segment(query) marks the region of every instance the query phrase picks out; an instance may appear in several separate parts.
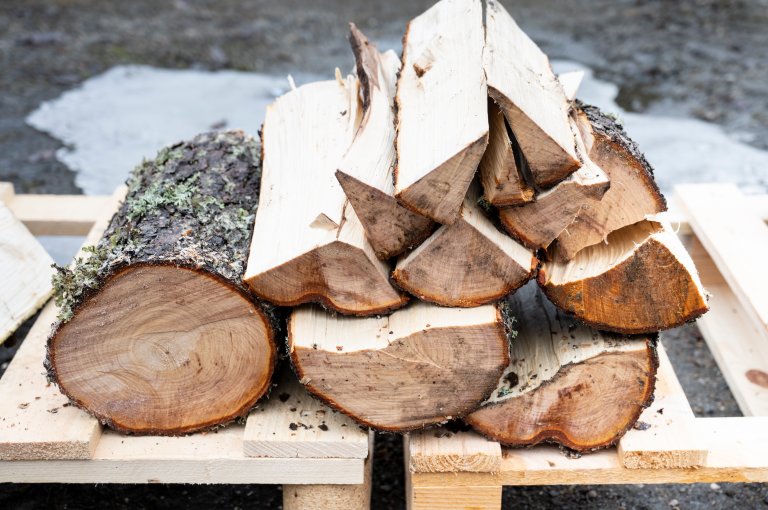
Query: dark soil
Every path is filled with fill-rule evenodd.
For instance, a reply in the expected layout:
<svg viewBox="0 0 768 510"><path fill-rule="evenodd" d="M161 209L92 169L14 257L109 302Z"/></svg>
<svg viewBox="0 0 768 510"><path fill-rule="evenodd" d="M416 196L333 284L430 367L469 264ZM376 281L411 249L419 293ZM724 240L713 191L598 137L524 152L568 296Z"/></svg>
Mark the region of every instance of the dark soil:
<svg viewBox="0 0 768 510"><path fill-rule="evenodd" d="M335 66L351 67L352 61L346 40L346 23L353 20L369 37L392 44L399 42L407 20L428 7L432 0L374 2L345 0L295 0L239 2L235 0L113 1L77 0L4 0L0 5L0 178L12 181L19 192L77 193L73 173L54 159L59 142L26 126L23 120L35 107L114 65L133 63L178 68L230 68L271 73L330 73ZM517 20L552 57L581 61L596 70L597 75L621 85L619 102L627 110L687 114L720 123L749 143L768 149L768 64L765 56L768 28L768 0L686 0L675 2L628 0L586 0L576 3L563 0L521 0L506 3ZM80 485L0 485L0 509L141 508L279 508L281 500L280 486ZM504 508L768 508L768 487L763 484L722 484L718 486L702 485L526 487L504 489ZM684 326L662 336L695 413L700 416L738 416L738 408L695 326ZM404 508L402 441L397 435L378 435L375 451L373 509ZM0 375L29 328L29 321L0 351Z"/></svg>

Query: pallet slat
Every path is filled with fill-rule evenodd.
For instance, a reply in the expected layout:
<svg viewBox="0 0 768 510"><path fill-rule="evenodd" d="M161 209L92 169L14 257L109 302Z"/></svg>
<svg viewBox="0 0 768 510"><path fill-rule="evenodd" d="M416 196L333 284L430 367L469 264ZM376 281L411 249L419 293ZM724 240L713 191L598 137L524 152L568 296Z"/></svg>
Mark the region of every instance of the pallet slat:
<svg viewBox="0 0 768 510"><path fill-rule="evenodd" d="M765 269L765 255L768 251L768 227L759 215L746 204L744 196L734 184L697 184L676 186L675 193L687 216L692 229L709 254L747 314L757 325L764 342L768 342L768 273Z"/></svg>
<svg viewBox="0 0 768 510"><path fill-rule="evenodd" d="M0 460L41 459L89 459L93 453L101 435L101 427L96 419L80 410L68 405L68 399L59 392L58 388L47 382L43 366L47 337L57 312L53 302L48 302L0 381ZM106 228L119 202L125 196L126 188L122 186L111 196L109 203L99 214L99 220L94 223L83 246L96 243Z"/></svg>
<svg viewBox="0 0 768 510"><path fill-rule="evenodd" d="M51 294L52 258L1 199L0 202L0 283L0 345L25 321L30 317L47 301Z"/></svg>
<svg viewBox="0 0 768 510"><path fill-rule="evenodd" d="M618 454L623 466L631 469L652 468L690 468L704 465L707 457L707 448L695 429L695 416L661 342L658 346L659 364L653 404L641 414L638 423L648 427L644 430L631 428L620 440L617 449Z"/></svg>
<svg viewBox="0 0 768 510"><path fill-rule="evenodd" d="M0 481L18 483L218 483L359 484L363 483L363 459L248 458L243 453L242 441L244 426L230 426L216 433L198 434L175 438L146 436L142 437L128 437L109 431L103 433L92 459L0 462Z"/></svg>
<svg viewBox="0 0 768 510"><path fill-rule="evenodd" d="M3 182L0 185L0 200L4 201L13 212L17 218L23 222L33 235L67 235L72 236L87 235L101 211L110 206L111 196L62 195L46 194L15 194L12 184Z"/></svg>
<svg viewBox="0 0 768 510"><path fill-rule="evenodd" d="M267 403L254 410L247 419L243 440L244 455L251 457L304 458L367 458L369 450L369 433L363 430L349 418L333 410L311 397L290 371L284 371L277 388L273 390Z"/></svg>

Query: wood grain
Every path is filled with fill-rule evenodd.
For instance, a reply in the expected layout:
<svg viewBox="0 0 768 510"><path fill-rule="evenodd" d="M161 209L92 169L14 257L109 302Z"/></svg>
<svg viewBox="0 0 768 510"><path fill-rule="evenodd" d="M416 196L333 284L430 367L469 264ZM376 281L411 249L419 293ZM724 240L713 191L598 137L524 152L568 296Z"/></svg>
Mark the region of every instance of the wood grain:
<svg viewBox="0 0 768 510"><path fill-rule="evenodd" d="M537 279L548 297L559 307L582 321L599 329L628 334L650 333L678 326L703 314L708 310L706 294L692 260L670 228L651 221L643 221L611 233L604 244L593 245L581 251L570 262L561 262L556 246L553 261L543 263Z"/></svg>
<svg viewBox="0 0 768 510"><path fill-rule="evenodd" d="M569 102L552 70L547 57L529 37L525 34L499 2L490 0L486 2L485 19L486 32L483 59L489 94L502 109L528 163L536 187L548 188L565 178L580 167L581 163L575 149L574 135L568 121Z"/></svg>
<svg viewBox="0 0 768 510"><path fill-rule="evenodd" d="M502 233L479 208L480 187L476 181L470 188L464 202L459 220L451 225L443 225L417 248L399 260L392 274L393 281L401 288L420 299L446 306L471 307L493 302L517 289L532 277L538 262L532 252Z"/></svg>
<svg viewBox="0 0 768 510"><path fill-rule="evenodd" d="M480 0L442 0L409 23L403 41L402 66L397 85L397 166L395 172L395 196L406 207L443 224L453 224L458 218L462 202L487 144L488 128L485 76L482 65L483 39L482 6Z"/></svg>
<svg viewBox="0 0 768 510"><path fill-rule="evenodd" d="M352 23L349 38L354 53L363 104L360 123L349 148L344 155L336 173L336 177L365 230L366 237L379 259L386 260L416 246L435 229L432 221L400 205L394 197L393 171L395 164L395 122L394 103L397 75L400 68L400 60L392 50L382 54Z"/></svg>
<svg viewBox="0 0 768 510"><path fill-rule="evenodd" d="M334 175L358 127L361 106L358 94L358 79L352 76L342 79L340 73L337 80L307 84L280 97L267 110L263 132L263 175L261 184L262 198L255 220L252 247L244 280L257 295L275 304L289 307L314 300L343 313L362 315L382 313L401 307L408 300L391 286L388 280L389 267L377 258L365 235L362 225Z"/></svg>
<svg viewBox="0 0 768 510"><path fill-rule="evenodd" d="M379 430L404 431L421 428L470 413L488 395L508 360L508 345L497 309L490 305L468 309L449 309L418 302L387 317L375 318L355 318L334 316L316 307L304 307L294 310L290 318L288 331L290 356L300 380L312 394L361 423Z"/></svg>

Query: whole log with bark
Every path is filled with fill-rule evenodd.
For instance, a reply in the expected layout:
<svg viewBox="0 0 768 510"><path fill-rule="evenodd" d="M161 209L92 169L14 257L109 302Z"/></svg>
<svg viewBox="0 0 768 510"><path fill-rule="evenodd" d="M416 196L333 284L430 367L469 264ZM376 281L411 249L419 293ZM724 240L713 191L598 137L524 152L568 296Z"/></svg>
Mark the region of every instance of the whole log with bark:
<svg viewBox="0 0 768 510"><path fill-rule="evenodd" d="M627 334L648 333L671 328L692 320L707 311L707 297L693 262L680 241L670 228L653 221L645 220L610 233L606 241L583 249L570 261L564 263L555 248L552 261L543 263L537 279L548 297L560 308L575 315L577 319L597 328Z"/></svg>
<svg viewBox="0 0 768 510"><path fill-rule="evenodd" d="M568 115L570 104L550 66L548 58L520 28L506 10L497 1L487 0L485 14L485 44L483 56L489 96L502 108L530 169L531 175L538 188L549 188L564 179L580 167L581 163L575 149L574 135L569 125Z"/></svg>
<svg viewBox="0 0 768 510"><path fill-rule="evenodd" d="M653 337L629 337L596 331L577 324L550 304L534 284L529 284L503 303L506 319L513 330L511 362L502 375L495 390L479 409L464 420L482 434L509 446L529 446L544 442L555 442L577 451L589 451L615 444L636 421L643 410L652 400L658 361Z"/></svg>
<svg viewBox="0 0 768 510"><path fill-rule="evenodd" d="M417 248L399 260L392 276L397 285L420 299L447 306L471 307L495 301L519 288L532 277L538 263L533 253L499 230L484 213L478 203L480 199L480 186L476 180L470 187L462 209L460 219L451 225L443 225Z"/></svg>
<svg viewBox="0 0 768 510"><path fill-rule="evenodd" d="M269 250L251 250L244 280L256 294L266 300L282 306L293 306L308 302L319 302L337 311L348 314L367 315L388 312L405 304L407 298L393 288L389 281L390 266L377 258L359 219L334 175L359 126L361 107L358 78L350 76L344 80L338 72L336 81L324 81L304 85L282 96L267 108L263 132L263 158L262 201L255 218L253 247L270 246Z"/></svg>
<svg viewBox="0 0 768 510"><path fill-rule="evenodd" d="M434 224L430 219L415 213L398 203L394 196L393 170L395 163L395 127L394 100L397 75L400 65L399 58L392 50L381 55L376 48L352 23L349 37L355 57L356 67L362 97L362 114L360 124L349 148L343 157L336 176L364 229L366 236L378 258L385 260L396 256L418 245L434 230Z"/></svg>
<svg viewBox="0 0 768 510"><path fill-rule="evenodd" d="M604 241L609 233L666 210L666 203L655 182L652 168L638 148L618 123L595 107L584 105L579 102L573 115L589 158L606 173L611 181L621 184L609 188L599 201L590 201L588 206L582 209L571 224L557 236L558 256L565 260L569 260L585 247Z"/></svg>
<svg viewBox="0 0 768 510"><path fill-rule="evenodd" d="M482 67L483 35L482 6L480 0L442 0L409 23L403 41L402 67L397 84L397 166L395 170L395 193L398 200L409 209L443 224L451 224L457 220L464 196L472 180L488 140L487 95L485 77Z"/></svg>
<svg viewBox="0 0 768 510"><path fill-rule="evenodd" d="M77 260L71 269L59 268L53 283L60 317L48 342L47 365L50 377L73 402L116 430L141 434L179 435L219 425L245 415L269 388L276 357L271 313L255 301L241 282L248 254L253 216L258 205L260 171L259 142L239 132L205 134L162 150L154 161L146 161L135 170L129 182L128 194L99 243L91 249L89 258ZM252 250L271 249L266 246L252 246Z"/></svg>
<svg viewBox="0 0 768 510"><path fill-rule="evenodd" d="M294 310L289 320L288 335L290 357L300 380L312 394L364 425L380 430L397 431L413 430L462 416L472 411L489 395L509 360L507 336L497 307L490 305L468 309L453 309L417 302L387 317L371 318L344 317L330 314L315 306L304 306Z"/></svg>

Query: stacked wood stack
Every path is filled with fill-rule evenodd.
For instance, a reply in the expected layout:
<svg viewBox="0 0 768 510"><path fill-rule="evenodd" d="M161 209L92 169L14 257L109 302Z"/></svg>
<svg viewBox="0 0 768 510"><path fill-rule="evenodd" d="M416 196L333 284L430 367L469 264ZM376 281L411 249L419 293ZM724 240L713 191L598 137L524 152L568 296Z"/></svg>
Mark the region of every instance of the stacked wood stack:
<svg viewBox="0 0 768 510"><path fill-rule="evenodd" d="M193 319L180 337L198 339L235 326L211 324L210 300L177 289L169 298L166 281L195 277L228 297L227 313L242 329L236 339L215 344L231 353L230 361L248 373L226 374L243 397L221 413L235 417L263 393L261 383L269 378L274 347L263 302L288 307L287 348L296 375L313 395L369 428L402 432L463 418L480 432L507 445L523 446L549 440L583 452L615 443L651 401L655 381L657 332L693 320L707 310L706 296L692 261L663 218L666 205L646 160L615 119L576 99L579 75L555 76L547 57L494 0L443 0L407 24L401 59L391 51L382 53L352 24L350 34L355 73L293 88L268 107L262 131L260 162L246 148L212 148L190 160L195 145L172 149L188 159L158 159L156 172L139 171L128 199L100 247L110 253L93 280L65 311L73 316L51 337L51 372L67 394L100 417L131 409L110 396L99 397L98 388L111 387L117 396L127 387L157 389L141 377L160 364L186 371L192 340L173 341L143 327L155 306L172 320ZM199 235L179 217L185 206L153 202L150 179L198 179L190 199L255 196L252 184L200 169L200 157L210 165L233 151L241 158L226 164L260 169L260 203L249 229ZM249 300L249 321L240 318L244 284L259 300ZM136 201L164 213L137 221ZM129 427L111 417L106 422L125 430L164 430L157 426ZM100 337L116 329L136 331L109 342ZM176 424L165 431L191 430L207 424L205 416L184 429ZM135 289L131 312L116 308ZM137 290L148 284L159 294L152 300ZM199 354L207 359L220 355L210 345ZM105 375L95 382L86 376L99 370ZM233 205L224 203L223 217L230 218ZM172 384L183 376L168 372ZM127 362L130 373L116 371ZM198 405L208 394L195 395ZM88 355L77 363L75 353Z"/></svg>

